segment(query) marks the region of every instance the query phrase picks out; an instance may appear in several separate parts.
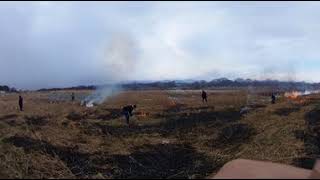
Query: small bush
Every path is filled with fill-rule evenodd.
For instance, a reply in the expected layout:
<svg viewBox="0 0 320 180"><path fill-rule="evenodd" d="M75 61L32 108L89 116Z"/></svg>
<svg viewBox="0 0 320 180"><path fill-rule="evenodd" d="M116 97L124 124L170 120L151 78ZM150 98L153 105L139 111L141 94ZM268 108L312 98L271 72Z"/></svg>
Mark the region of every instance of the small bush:
<svg viewBox="0 0 320 180"><path fill-rule="evenodd" d="M77 121L83 119L84 117L82 114L74 111L70 112L66 117L67 119Z"/></svg>

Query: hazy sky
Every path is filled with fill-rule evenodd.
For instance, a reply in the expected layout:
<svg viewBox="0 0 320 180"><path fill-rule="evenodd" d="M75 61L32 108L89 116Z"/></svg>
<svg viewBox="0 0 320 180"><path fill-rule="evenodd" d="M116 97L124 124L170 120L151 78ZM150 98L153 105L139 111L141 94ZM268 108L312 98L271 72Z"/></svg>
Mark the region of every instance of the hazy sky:
<svg viewBox="0 0 320 180"><path fill-rule="evenodd" d="M320 81L320 2L314 2L0 2L0 83L20 88L29 88L56 87L104 83L112 81L140 80L189 79L200 79L209 80L220 77L234 78L239 77L245 78Z"/></svg>

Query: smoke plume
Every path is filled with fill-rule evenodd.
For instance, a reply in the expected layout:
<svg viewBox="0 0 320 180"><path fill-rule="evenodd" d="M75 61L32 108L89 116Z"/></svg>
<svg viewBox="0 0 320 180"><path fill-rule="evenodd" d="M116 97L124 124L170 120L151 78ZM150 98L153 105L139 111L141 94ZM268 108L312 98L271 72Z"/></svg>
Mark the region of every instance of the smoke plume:
<svg viewBox="0 0 320 180"><path fill-rule="evenodd" d="M135 72L136 67L135 66L137 58L137 51L136 44L132 37L125 33L115 33L112 37L105 49L103 56L103 60L101 66L106 69L105 74L105 85L100 86L90 95L85 99L86 106L91 107L95 104L100 104L104 102L108 98L121 92L122 90L120 83L130 80L130 76L132 76Z"/></svg>

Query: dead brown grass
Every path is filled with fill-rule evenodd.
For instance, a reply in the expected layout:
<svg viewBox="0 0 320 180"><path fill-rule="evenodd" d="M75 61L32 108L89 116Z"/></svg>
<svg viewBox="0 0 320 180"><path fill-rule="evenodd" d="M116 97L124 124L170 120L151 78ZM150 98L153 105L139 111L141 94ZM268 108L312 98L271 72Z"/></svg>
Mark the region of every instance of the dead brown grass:
<svg viewBox="0 0 320 180"><path fill-rule="evenodd" d="M202 178L214 174L227 161L237 158L242 158L273 161L289 164L295 164L298 159L306 156L306 144L303 140L295 138L295 132L308 130L304 115L315 108L319 96L313 96L313 101L302 105L293 103L283 99L275 105L269 104L269 97L255 97L258 102L248 114L241 116L239 112L241 107L247 103L247 97L245 92L233 90L229 91L209 91L209 101L206 105L201 102L200 91L128 91L113 97L103 104L89 109L76 103L67 102L51 103L46 98L49 92L23 94L25 101L25 112L19 112L17 106L17 94L11 94L0 97L0 178L144 178L148 177L167 178ZM132 120L132 126L128 127L120 113L120 108L127 104L138 104L137 113Z"/></svg>

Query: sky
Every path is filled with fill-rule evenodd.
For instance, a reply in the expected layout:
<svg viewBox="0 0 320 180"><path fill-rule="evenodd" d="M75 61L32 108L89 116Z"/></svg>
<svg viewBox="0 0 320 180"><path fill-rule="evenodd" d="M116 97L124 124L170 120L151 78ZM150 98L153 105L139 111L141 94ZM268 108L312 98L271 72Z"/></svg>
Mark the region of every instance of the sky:
<svg viewBox="0 0 320 180"><path fill-rule="evenodd" d="M291 80L313 82L320 82L320 22L320 2L159 2L36 2L23 2L0 2L0 83L22 89L32 89L99 84L137 80L161 80L186 79L205 80L209 81L216 78L225 77L232 79L238 78Z"/></svg>

